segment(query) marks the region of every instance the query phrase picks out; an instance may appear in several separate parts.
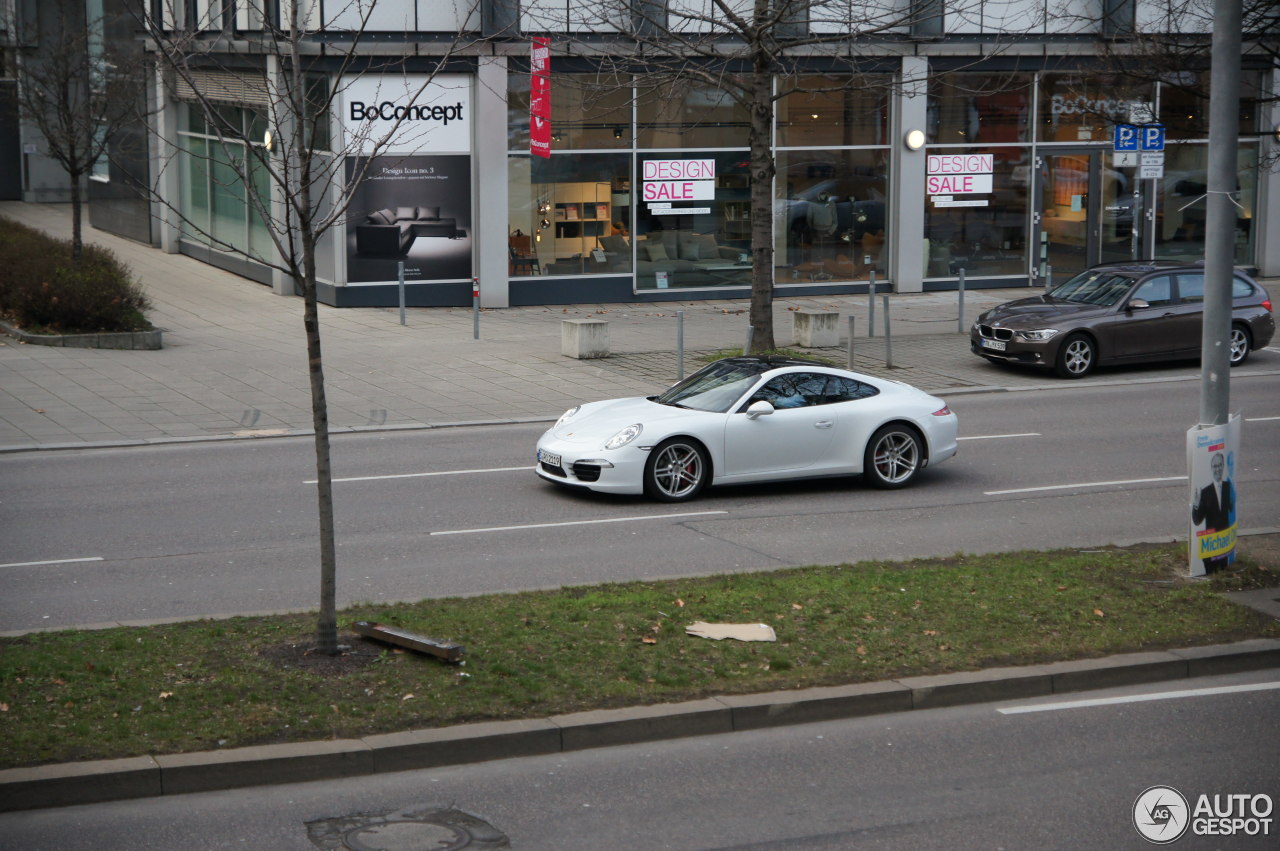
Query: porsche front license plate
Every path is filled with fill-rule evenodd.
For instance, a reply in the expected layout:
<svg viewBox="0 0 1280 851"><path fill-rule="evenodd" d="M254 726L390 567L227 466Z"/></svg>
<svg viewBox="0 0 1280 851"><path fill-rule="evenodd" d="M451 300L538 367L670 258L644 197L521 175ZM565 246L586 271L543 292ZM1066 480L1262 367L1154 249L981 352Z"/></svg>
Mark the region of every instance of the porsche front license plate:
<svg viewBox="0 0 1280 851"><path fill-rule="evenodd" d="M1006 343L1003 341L999 341L986 339L982 339L981 342L982 347L996 351L1006 351Z"/></svg>
<svg viewBox="0 0 1280 851"><path fill-rule="evenodd" d="M561 455L544 451L538 448L537 453L538 461L546 465L557 467L561 466L562 460Z"/></svg>

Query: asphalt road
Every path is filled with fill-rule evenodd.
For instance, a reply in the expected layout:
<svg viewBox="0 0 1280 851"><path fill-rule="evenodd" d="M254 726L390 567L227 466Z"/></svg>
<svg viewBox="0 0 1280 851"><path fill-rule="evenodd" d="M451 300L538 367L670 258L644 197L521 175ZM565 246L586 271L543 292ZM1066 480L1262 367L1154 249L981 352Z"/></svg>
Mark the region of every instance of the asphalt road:
<svg viewBox="0 0 1280 851"><path fill-rule="evenodd" d="M957 395L949 400L960 417L962 441L958 457L925 472L914 487L893 493L870 490L854 479L717 489L681 506L569 492L545 484L531 472L533 442L544 426L503 426L341 435L334 440L340 602L410 599L628 579L768 569L791 565L1119 543L1186 536L1185 432L1198 416L1198 382L1154 381L1118 386ZM315 607L318 585L314 476L309 438L257 440L0 455L0 631ZM1246 416L1242 467L1237 473L1241 528L1274 527L1280 515L1280 398L1272 376L1233 380L1232 405Z"/></svg>
<svg viewBox="0 0 1280 851"><path fill-rule="evenodd" d="M1268 836L1182 836L1172 848L1274 849L1280 825L1280 745L1273 723L1280 711L1280 686L1274 670L1008 703L975 705L417 771L0 815L0 847L39 851L254 848L278 851L315 851L307 835L308 822L449 805L485 820L523 851L596 849L767 850L796 849L1123 848L1149 848L1132 823L1135 800L1150 786L1171 785L1195 807L1199 796L1268 795L1271 808ZM383 831L385 847L422 848L403 825L402 832Z"/></svg>

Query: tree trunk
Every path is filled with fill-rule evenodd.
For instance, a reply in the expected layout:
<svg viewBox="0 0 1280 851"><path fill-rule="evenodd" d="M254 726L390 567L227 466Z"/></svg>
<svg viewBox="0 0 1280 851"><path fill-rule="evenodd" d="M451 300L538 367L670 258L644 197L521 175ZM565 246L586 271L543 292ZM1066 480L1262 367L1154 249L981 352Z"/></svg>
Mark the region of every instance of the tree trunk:
<svg viewBox="0 0 1280 851"><path fill-rule="evenodd" d="M751 353L758 353L775 349L773 314L774 271L773 220L773 183L776 167L771 148L772 98L772 77L768 70L758 67L752 72L748 137L750 149L751 203L752 294L750 310L750 324L752 328Z"/></svg>
<svg viewBox="0 0 1280 851"><path fill-rule="evenodd" d="M72 214L72 259L73 265L79 265L81 260L83 251L82 230L82 202L80 173L69 173Z"/></svg>
<svg viewBox="0 0 1280 851"><path fill-rule="evenodd" d="M318 651L332 656L338 653L336 606L336 553L330 445L319 327L314 255L314 238L307 227L301 229L303 272L301 284L304 295L304 323L307 345L314 432L320 543L320 609L317 624Z"/></svg>

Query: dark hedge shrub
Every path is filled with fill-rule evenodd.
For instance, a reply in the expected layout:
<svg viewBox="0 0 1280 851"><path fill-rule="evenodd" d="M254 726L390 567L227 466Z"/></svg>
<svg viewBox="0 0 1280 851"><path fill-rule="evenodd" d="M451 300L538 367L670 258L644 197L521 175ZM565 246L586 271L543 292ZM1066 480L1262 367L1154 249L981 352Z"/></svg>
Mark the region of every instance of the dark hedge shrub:
<svg viewBox="0 0 1280 851"><path fill-rule="evenodd" d="M11 323L28 332L79 333L135 331L150 330L152 326L144 314L152 306L131 271L108 250L85 244L79 265L72 263L71 240L59 240L12 220L0 217L0 311Z"/></svg>

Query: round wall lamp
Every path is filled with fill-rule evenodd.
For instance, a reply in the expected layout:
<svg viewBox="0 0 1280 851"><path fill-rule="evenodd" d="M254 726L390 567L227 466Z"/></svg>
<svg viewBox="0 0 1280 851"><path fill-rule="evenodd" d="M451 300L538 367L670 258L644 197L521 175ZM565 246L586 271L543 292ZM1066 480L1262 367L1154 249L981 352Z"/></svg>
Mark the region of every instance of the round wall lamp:
<svg viewBox="0 0 1280 851"><path fill-rule="evenodd" d="M263 147L269 152L273 152L275 143L274 137L271 130L267 129L264 134L263 143Z"/></svg>
<svg viewBox="0 0 1280 851"><path fill-rule="evenodd" d="M912 129L907 132L904 137L904 144L910 150L915 151L921 149L924 145L926 140L924 132L918 129Z"/></svg>

